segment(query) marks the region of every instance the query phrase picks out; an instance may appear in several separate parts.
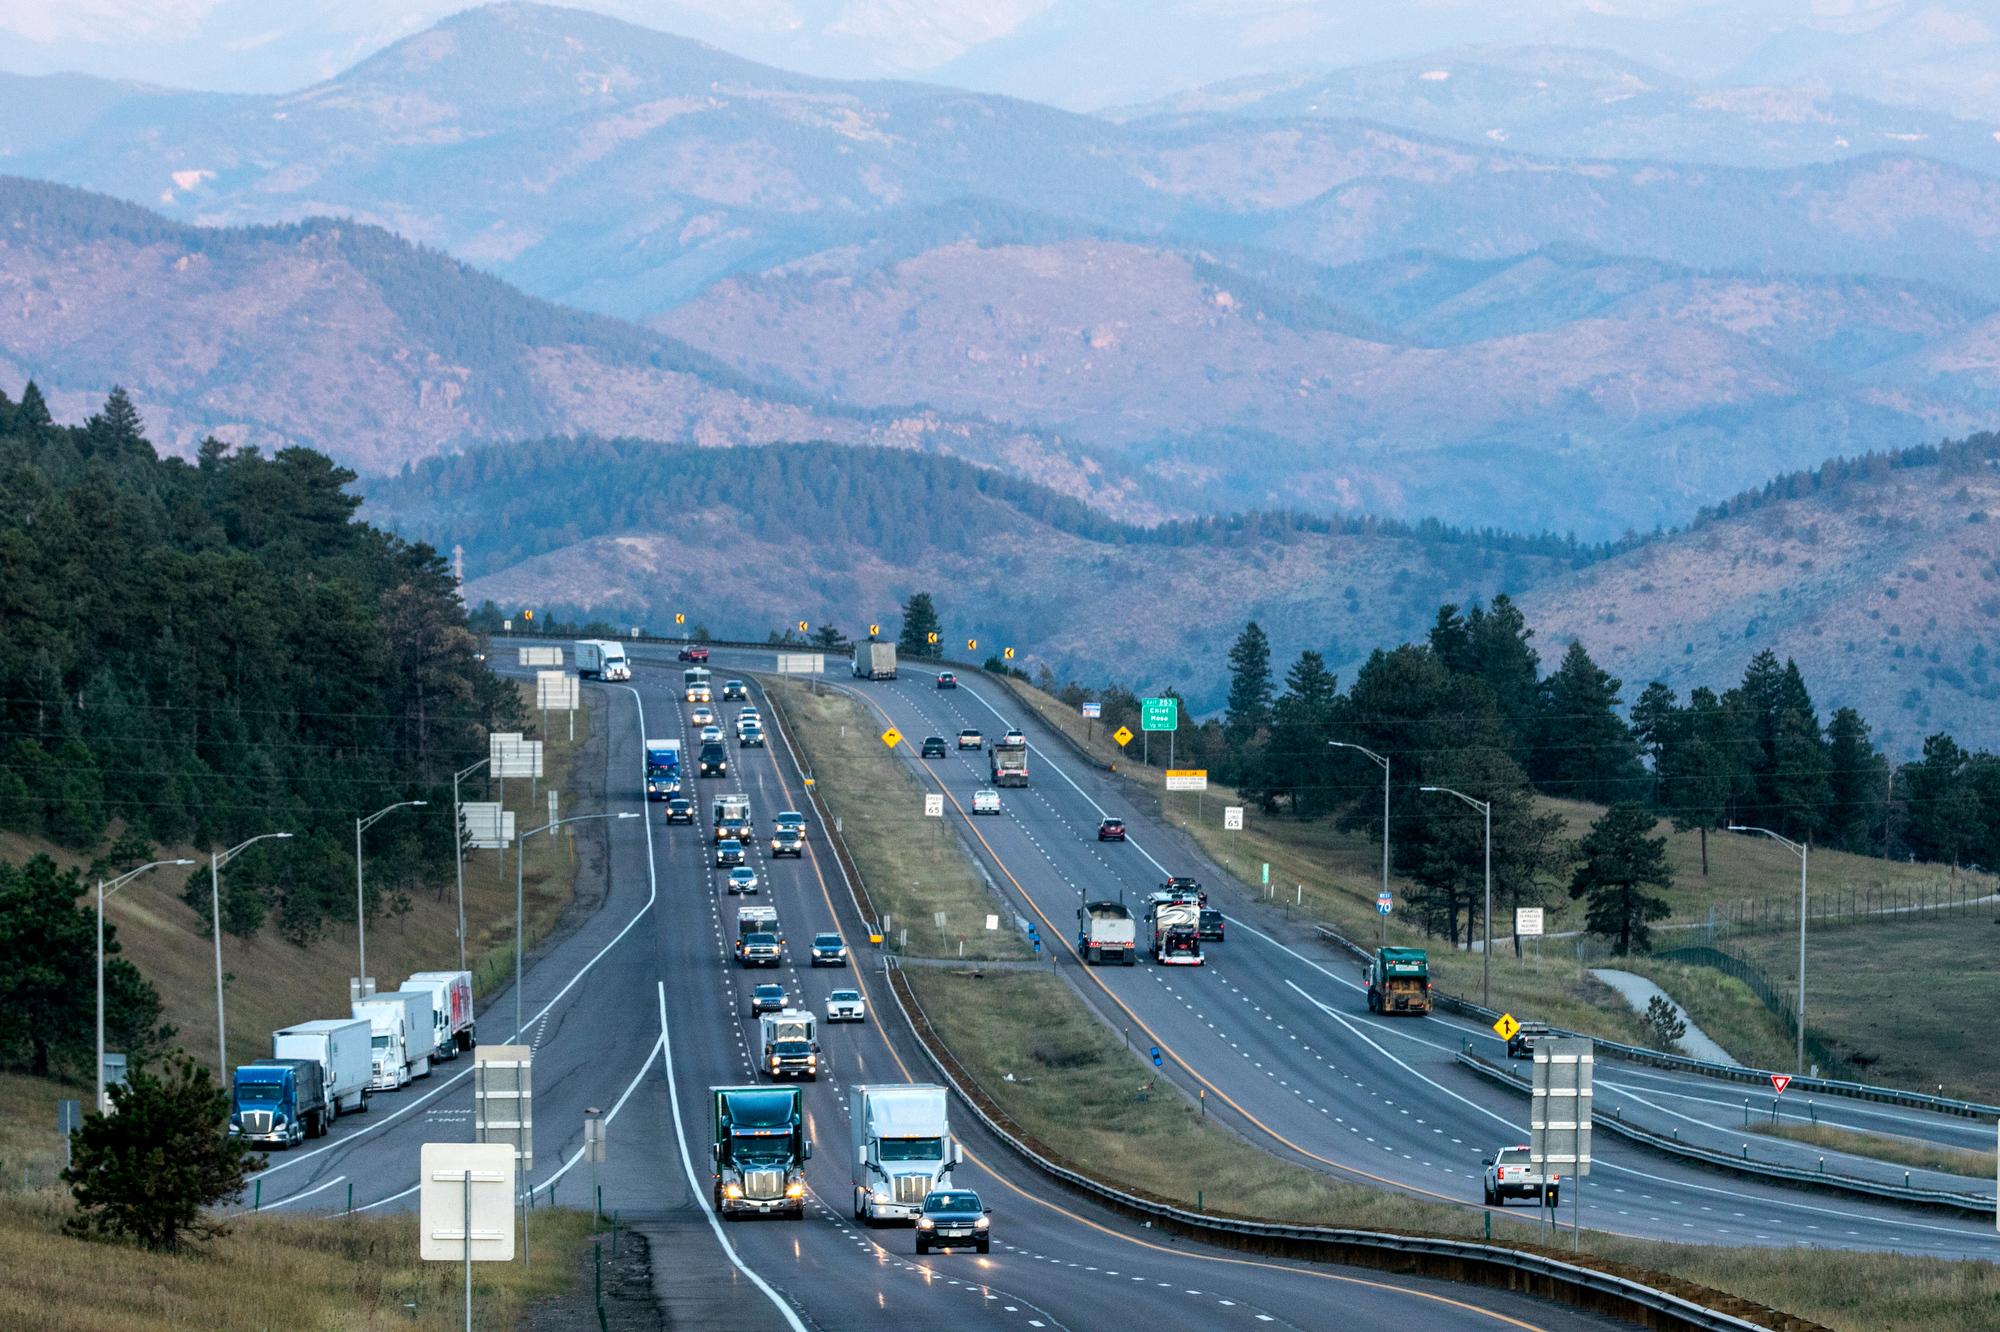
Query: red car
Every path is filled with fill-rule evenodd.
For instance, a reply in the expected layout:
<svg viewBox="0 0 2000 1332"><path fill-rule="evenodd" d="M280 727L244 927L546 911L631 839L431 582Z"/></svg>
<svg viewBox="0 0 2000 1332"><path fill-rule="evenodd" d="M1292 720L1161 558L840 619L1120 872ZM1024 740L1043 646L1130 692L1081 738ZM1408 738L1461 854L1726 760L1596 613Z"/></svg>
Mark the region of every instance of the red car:
<svg viewBox="0 0 2000 1332"><path fill-rule="evenodd" d="M1126 840L1126 827L1121 819L1107 817L1100 822L1097 835L1099 841L1117 841L1122 842Z"/></svg>
<svg viewBox="0 0 2000 1332"><path fill-rule="evenodd" d="M687 646L678 651L678 661L704 664L708 662L710 658L709 648L703 646Z"/></svg>

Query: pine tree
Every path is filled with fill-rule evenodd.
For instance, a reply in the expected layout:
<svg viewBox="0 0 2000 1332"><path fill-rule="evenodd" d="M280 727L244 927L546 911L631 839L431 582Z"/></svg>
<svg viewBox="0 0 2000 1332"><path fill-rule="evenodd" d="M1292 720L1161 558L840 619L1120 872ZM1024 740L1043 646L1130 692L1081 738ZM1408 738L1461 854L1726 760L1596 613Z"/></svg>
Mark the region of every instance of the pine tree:
<svg viewBox="0 0 2000 1332"><path fill-rule="evenodd" d="M1329 766L1327 745L1338 695L1337 679L1326 669L1322 655L1310 650L1303 652L1286 676L1286 690L1274 704L1270 740L1264 755L1262 786L1267 802L1288 802L1294 813L1306 818L1327 811L1332 803L1324 780Z"/></svg>
<svg viewBox="0 0 2000 1332"><path fill-rule="evenodd" d="M1855 709L1843 706L1834 712L1828 724L1828 791L1827 818L1823 833L1828 844L1852 852L1866 854L1880 848L1885 806L1888 769L1886 761L1873 745L1868 725Z"/></svg>
<svg viewBox="0 0 2000 1332"><path fill-rule="evenodd" d="M941 623L931 596L928 592L914 592L903 605L903 622L898 641L899 656L913 658L939 658L943 651L943 636Z"/></svg>
<svg viewBox="0 0 2000 1332"><path fill-rule="evenodd" d="M1231 743L1242 748L1250 745L1261 730L1270 724L1274 689L1271 673L1269 640L1256 621L1249 621L1228 652L1231 678L1225 713L1225 726Z"/></svg>
<svg viewBox="0 0 2000 1332"><path fill-rule="evenodd" d="M1527 765L1529 749L1535 740L1541 700L1539 672L1540 660L1530 641L1534 636L1518 606L1504 593L1495 596L1489 609L1474 608L1466 619L1466 632L1474 663L1473 676L1490 690L1500 723L1509 737L1508 749L1517 762Z"/></svg>
<svg viewBox="0 0 2000 1332"><path fill-rule="evenodd" d="M1651 951L1650 922L1667 917L1670 904L1646 890L1670 888L1672 880L1666 857L1666 838L1649 836L1656 823L1655 816L1633 803L1614 806L1596 821L1577 847L1581 861L1572 878L1568 891L1573 899L1586 899L1586 930L1611 941L1614 954L1620 956Z"/></svg>
<svg viewBox="0 0 2000 1332"><path fill-rule="evenodd" d="M102 410L86 422L85 433L92 454L103 457L118 457L142 448L150 454L150 445L145 442L142 418L122 386L113 386Z"/></svg>
<svg viewBox="0 0 2000 1332"><path fill-rule="evenodd" d="M1663 753L1679 710L1674 691L1663 682L1657 680L1648 684L1631 709L1631 730L1655 779L1651 785L1651 803L1657 806L1661 801L1660 779Z"/></svg>
<svg viewBox="0 0 2000 1332"><path fill-rule="evenodd" d="M23 428L30 431L48 427L53 424L53 420L40 389L31 379L25 386L16 416Z"/></svg>
<svg viewBox="0 0 2000 1332"><path fill-rule="evenodd" d="M1618 714L1620 681L1597 666L1579 640L1572 640L1557 671L1544 683L1538 741L1529 773L1541 790L1557 795L1607 804L1633 801L1644 793L1644 776L1631 730Z"/></svg>
<svg viewBox="0 0 2000 1332"><path fill-rule="evenodd" d="M1781 719L1776 744L1772 790L1788 834L1802 840L1811 840L1824 826L1831 795L1828 748L1815 719L1807 711L1787 710Z"/></svg>

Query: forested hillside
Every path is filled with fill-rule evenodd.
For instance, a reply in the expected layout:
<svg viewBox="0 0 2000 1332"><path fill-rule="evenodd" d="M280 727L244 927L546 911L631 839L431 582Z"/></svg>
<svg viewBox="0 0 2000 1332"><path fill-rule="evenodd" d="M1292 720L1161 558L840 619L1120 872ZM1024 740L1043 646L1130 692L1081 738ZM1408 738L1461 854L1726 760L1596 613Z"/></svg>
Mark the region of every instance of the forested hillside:
<svg viewBox="0 0 2000 1332"><path fill-rule="evenodd" d="M485 751L485 731L512 718L518 701L479 661L449 570L432 550L355 521L354 475L311 450L233 451L210 440L193 462L158 457L122 390L82 427L56 427L32 383L17 403L0 394L0 712L0 825L92 855L115 833L119 868L143 862L155 844L223 848L255 834L291 830L294 840L253 847L224 880L224 928L248 935L271 919L293 940L310 939L331 914L352 912L352 819L402 799L448 802L451 772ZM368 884L372 899L389 899L452 858L449 820L434 818L387 824L371 839ZM206 867L194 885L207 906Z"/></svg>

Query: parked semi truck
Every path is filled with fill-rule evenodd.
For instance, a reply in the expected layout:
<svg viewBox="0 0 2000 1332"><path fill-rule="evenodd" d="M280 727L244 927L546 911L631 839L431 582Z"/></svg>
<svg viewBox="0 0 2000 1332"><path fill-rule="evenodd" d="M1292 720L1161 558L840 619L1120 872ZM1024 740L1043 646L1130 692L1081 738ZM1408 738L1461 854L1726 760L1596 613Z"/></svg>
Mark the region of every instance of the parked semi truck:
<svg viewBox="0 0 2000 1332"><path fill-rule="evenodd" d="M574 645L574 654L579 676L583 678L594 678L609 681L630 681L631 669L622 644L615 640L577 640Z"/></svg>
<svg viewBox="0 0 2000 1332"><path fill-rule="evenodd" d="M329 1119L337 1119L339 1114L366 1112L372 1076L372 1028L366 1017L309 1021L272 1033L273 1059L310 1059L321 1065L322 1088L329 1107Z"/></svg>
<svg viewBox="0 0 2000 1332"><path fill-rule="evenodd" d="M1201 950L1199 932L1200 904L1197 900L1163 892L1154 894L1149 903L1150 951L1155 962L1164 965L1203 965L1204 959Z"/></svg>
<svg viewBox="0 0 2000 1332"><path fill-rule="evenodd" d="M372 1064L370 1086L376 1090L394 1090L430 1073L430 1035L433 1029L432 996L428 989L407 989L367 996L352 1003L352 1016L369 1020L371 1028Z"/></svg>
<svg viewBox="0 0 2000 1332"><path fill-rule="evenodd" d="M806 1134L802 1092L798 1087L736 1086L711 1088L714 1111L714 1139L712 1148L714 1208L725 1220L744 1215L777 1213L793 1219L803 1219L806 1189L805 1164L811 1157L811 1143Z"/></svg>
<svg viewBox="0 0 2000 1332"><path fill-rule="evenodd" d="M649 801L665 801L681 790L681 741L677 739L647 739L645 743L646 759L646 794Z"/></svg>
<svg viewBox="0 0 2000 1332"><path fill-rule="evenodd" d="M788 1008L775 1013L764 1013L759 1017L760 1039L760 1067L774 1079L795 1078L817 1081L820 1048L816 1038L816 1017L811 1011Z"/></svg>
<svg viewBox="0 0 2000 1332"><path fill-rule="evenodd" d="M1368 1011L1382 1013L1425 1015L1432 1011L1431 983L1429 978L1427 954L1423 949L1383 947L1377 950L1365 971Z"/></svg>
<svg viewBox="0 0 2000 1332"><path fill-rule="evenodd" d="M1009 731L1001 739L994 742L989 750L990 784L995 787L1028 787L1030 783L1028 764L1028 748L1025 738L1019 732Z"/></svg>
<svg viewBox="0 0 2000 1332"><path fill-rule="evenodd" d="M853 662L853 676L873 680L895 680L897 676L897 650L895 644L870 639L855 646Z"/></svg>
<svg viewBox="0 0 2000 1332"><path fill-rule="evenodd" d="M325 1136L333 1114L318 1061L310 1058L269 1059L236 1068L234 1075L228 1132L231 1137L287 1149L308 1138Z"/></svg>
<svg viewBox="0 0 2000 1332"><path fill-rule="evenodd" d="M1137 953L1136 924L1129 909L1122 901L1102 900L1087 903L1078 910L1078 950L1089 963L1107 962L1134 965Z"/></svg>
<svg viewBox="0 0 2000 1332"><path fill-rule="evenodd" d="M962 1160L962 1150L953 1137L948 1116L948 1098L942 1086L922 1084L872 1084L852 1087L850 1094L851 1159L855 1219L870 1225L887 1220L915 1220L929 1191L950 1186L952 1169Z"/></svg>
<svg viewBox="0 0 2000 1332"><path fill-rule="evenodd" d="M472 978L470 971L429 971L412 974L403 984L405 990L426 989L432 994L433 1042L433 1059L445 1061L455 1060L460 1053L470 1051L476 1047L476 1025L473 1008Z"/></svg>

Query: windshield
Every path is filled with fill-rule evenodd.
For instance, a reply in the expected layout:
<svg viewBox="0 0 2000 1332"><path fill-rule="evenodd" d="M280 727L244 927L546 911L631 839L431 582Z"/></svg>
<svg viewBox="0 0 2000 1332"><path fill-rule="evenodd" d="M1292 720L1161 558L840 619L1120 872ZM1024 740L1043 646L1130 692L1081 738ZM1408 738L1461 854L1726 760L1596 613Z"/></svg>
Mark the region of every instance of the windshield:
<svg viewBox="0 0 2000 1332"><path fill-rule="evenodd" d="M752 933L746 939L747 946L754 947L777 947L776 937L768 933Z"/></svg>
<svg viewBox="0 0 2000 1332"><path fill-rule="evenodd" d="M955 1191L933 1193L926 1198L923 1206L925 1213L959 1214L966 1213L979 1214L983 1209L977 1193Z"/></svg>
<svg viewBox="0 0 2000 1332"><path fill-rule="evenodd" d="M279 1103L283 1098L283 1088L281 1083L247 1082L239 1081L236 1085L236 1096L239 1104L250 1105L269 1105Z"/></svg>
<svg viewBox="0 0 2000 1332"><path fill-rule="evenodd" d="M787 1039L775 1042L774 1047L777 1053L788 1056L801 1055L811 1053L811 1045L807 1041L795 1039Z"/></svg>
<svg viewBox="0 0 2000 1332"><path fill-rule="evenodd" d="M815 937L814 943L815 947L834 948L841 946L841 940L838 935L830 934L821 934Z"/></svg>
<svg viewBox="0 0 2000 1332"><path fill-rule="evenodd" d="M778 1135L763 1137L736 1135L731 1138L731 1158L737 1165L781 1165L791 1160L791 1144L788 1136Z"/></svg>
<svg viewBox="0 0 2000 1332"><path fill-rule="evenodd" d="M391 1037L387 1034L377 1034L372 1037L372 1048L376 1050L388 1050L391 1046Z"/></svg>
<svg viewBox="0 0 2000 1332"><path fill-rule="evenodd" d="M850 990L835 990L830 993L829 999L836 1002L851 1002L860 1000L859 991Z"/></svg>
<svg viewBox="0 0 2000 1332"><path fill-rule="evenodd" d="M942 1159L942 1139L937 1137L918 1137L914 1138L885 1138L880 1141L880 1159L886 1162L901 1161L934 1161Z"/></svg>

